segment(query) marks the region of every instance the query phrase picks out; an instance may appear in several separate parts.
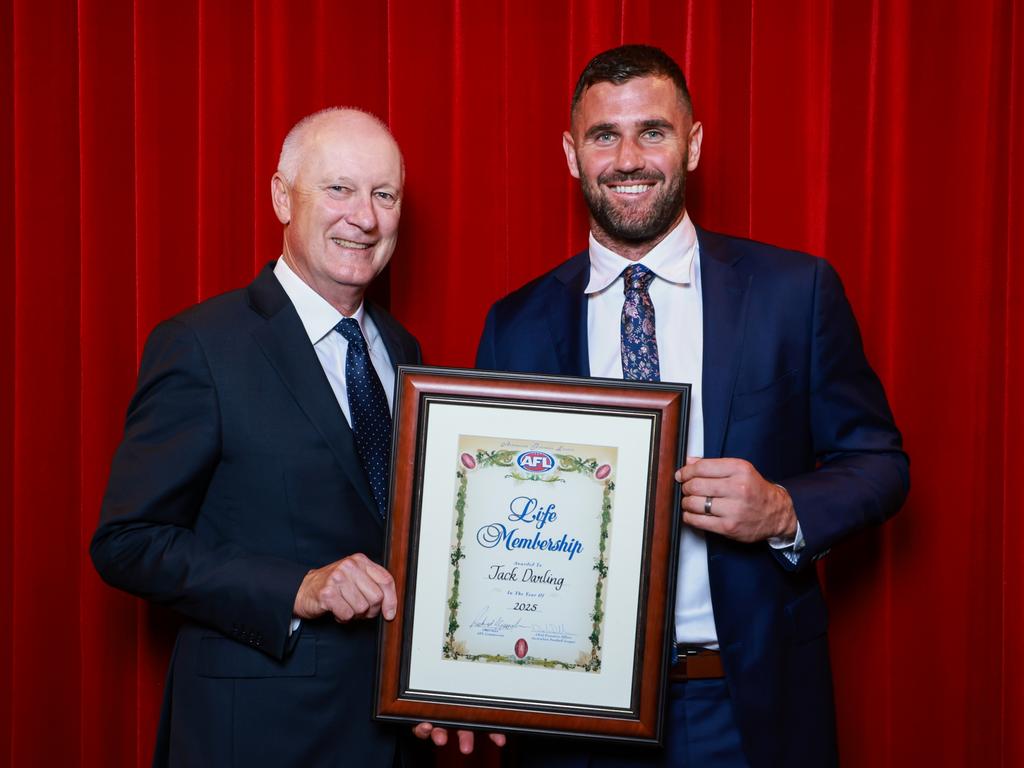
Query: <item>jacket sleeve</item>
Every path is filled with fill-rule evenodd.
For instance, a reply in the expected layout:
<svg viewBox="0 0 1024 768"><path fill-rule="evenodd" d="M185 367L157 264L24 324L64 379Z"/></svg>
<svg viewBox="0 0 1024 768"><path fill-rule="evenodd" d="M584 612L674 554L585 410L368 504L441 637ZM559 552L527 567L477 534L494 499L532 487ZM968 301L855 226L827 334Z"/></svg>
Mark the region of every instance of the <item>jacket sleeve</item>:
<svg viewBox="0 0 1024 768"><path fill-rule="evenodd" d="M307 569L300 564L283 559L252 554L228 540L195 533L196 522L221 455L221 424L217 390L200 342L193 330L182 321L170 320L157 327L147 342L140 368L138 388L129 406L124 437L114 456L98 529L92 540L90 552L97 571L110 585L172 608L193 619L281 659L289 649L289 628L295 596Z"/></svg>
<svg viewBox="0 0 1024 768"><path fill-rule="evenodd" d="M803 568L825 554L833 544L853 531L883 522L899 510L909 491L909 462L880 382L866 359L857 323L836 272L821 258L816 267L811 348L809 414L811 434L817 466L813 471L779 480L791 495L806 545L796 564L776 553L785 568Z"/></svg>
<svg viewBox="0 0 1024 768"><path fill-rule="evenodd" d="M499 370L495 349L495 317L496 307L492 306L487 314L478 347L476 356L475 367L480 370Z"/></svg>

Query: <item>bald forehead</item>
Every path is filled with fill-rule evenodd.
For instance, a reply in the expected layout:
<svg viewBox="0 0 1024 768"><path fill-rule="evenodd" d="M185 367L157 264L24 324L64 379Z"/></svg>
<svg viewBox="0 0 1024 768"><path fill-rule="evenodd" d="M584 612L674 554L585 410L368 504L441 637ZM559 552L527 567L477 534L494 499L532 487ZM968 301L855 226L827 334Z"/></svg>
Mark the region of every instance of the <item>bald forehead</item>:
<svg viewBox="0 0 1024 768"><path fill-rule="evenodd" d="M374 116L356 109L333 108L304 118L290 131L283 144L279 169L290 183L300 175L304 167L320 164L325 155L342 153L349 156L354 155L370 159L386 173L391 168L397 169L399 185L404 178L404 161L397 143L385 125Z"/></svg>
<svg viewBox="0 0 1024 768"><path fill-rule="evenodd" d="M331 137L336 139L358 141L384 140L383 143L391 143L397 152L397 145L384 124L371 115L355 110L337 110L316 115L304 126L300 134L300 145L304 145L313 138Z"/></svg>

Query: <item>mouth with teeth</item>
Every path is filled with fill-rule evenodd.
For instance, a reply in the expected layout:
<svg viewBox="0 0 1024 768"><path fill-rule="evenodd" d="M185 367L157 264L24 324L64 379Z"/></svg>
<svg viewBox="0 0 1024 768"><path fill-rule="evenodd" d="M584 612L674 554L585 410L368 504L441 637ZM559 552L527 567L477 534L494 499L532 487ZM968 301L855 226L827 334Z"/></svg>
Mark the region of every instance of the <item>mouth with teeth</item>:
<svg viewBox="0 0 1024 768"><path fill-rule="evenodd" d="M637 195L646 192L653 188L654 184L634 184L630 185L609 185L610 190L618 194Z"/></svg>
<svg viewBox="0 0 1024 768"><path fill-rule="evenodd" d="M626 198L642 196L654 190L660 182L664 182L664 175L650 169L633 174L613 173L608 173L598 178L598 182L607 188L612 194Z"/></svg>
<svg viewBox="0 0 1024 768"><path fill-rule="evenodd" d="M336 237L332 237L331 240L334 244L340 247L355 250L365 250L371 247L372 244L368 243L360 243Z"/></svg>

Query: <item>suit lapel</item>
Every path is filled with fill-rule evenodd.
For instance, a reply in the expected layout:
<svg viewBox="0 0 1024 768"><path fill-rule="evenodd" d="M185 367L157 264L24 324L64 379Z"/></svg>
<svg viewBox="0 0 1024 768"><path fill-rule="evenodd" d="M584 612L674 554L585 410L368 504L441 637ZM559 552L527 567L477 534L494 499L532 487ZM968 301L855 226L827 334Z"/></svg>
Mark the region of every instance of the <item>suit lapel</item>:
<svg viewBox="0 0 1024 768"><path fill-rule="evenodd" d="M703 355L702 388L704 427L704 456L721 457L723 452L733 393L738 372L744 335L745 318L752 276L742 274L737 268L741 255L727 248L723 239L697 229L700 254L703 319Z"/></svg>
<svg viewBox="0 0 1024 768"><path fill-rule="evenodd" d="M388 352L393 367L397 369L397 365L420 363L415 349L410 349L409 345L405 343L396 326L396 321L386 312L375 305L367 302L365 307L380 335Z"/></svg>
<svg viewBox="0 0 1024 768"><path fill-rule="evenodd" d="M267 321L253 331L254 338L300 407L325 440L342 470L346 473L373 520L382 525L368 481L360 463L351 431L295 309L268 266L249 287L250 304Z"/></svg>
<svg viewBox="0 0 1024 768"><path fill-rule="evenodd" d="M561 373L565 375L590 376L587 319L587 306L585 290L589 277L589 252L583 251L554 271L557 296L538 311L552 335Z"/></svg>

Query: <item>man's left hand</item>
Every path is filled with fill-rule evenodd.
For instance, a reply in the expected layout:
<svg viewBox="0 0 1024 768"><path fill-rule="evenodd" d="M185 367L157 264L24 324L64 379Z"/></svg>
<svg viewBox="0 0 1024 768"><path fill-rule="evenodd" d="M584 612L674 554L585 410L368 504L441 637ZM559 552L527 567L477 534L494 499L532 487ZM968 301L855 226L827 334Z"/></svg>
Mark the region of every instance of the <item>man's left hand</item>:
<svg viewBox="0 0 1024 768"><path fill-rule="evenodd" d="M792 501L786 490L764 479L754 466L745 460L730 458L709 459L688 457L686 464L676 472L675 479L682 484L684 495L681 503L684 523L699 529L716 533L740 541L750 543L778 536L792 538L796 534L797 520Z"/></svg>

